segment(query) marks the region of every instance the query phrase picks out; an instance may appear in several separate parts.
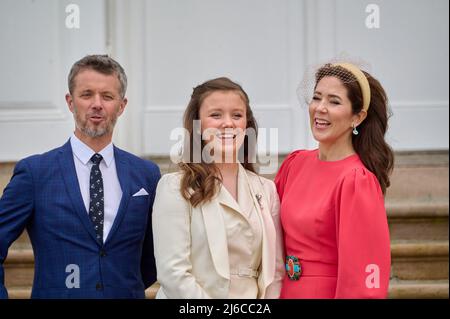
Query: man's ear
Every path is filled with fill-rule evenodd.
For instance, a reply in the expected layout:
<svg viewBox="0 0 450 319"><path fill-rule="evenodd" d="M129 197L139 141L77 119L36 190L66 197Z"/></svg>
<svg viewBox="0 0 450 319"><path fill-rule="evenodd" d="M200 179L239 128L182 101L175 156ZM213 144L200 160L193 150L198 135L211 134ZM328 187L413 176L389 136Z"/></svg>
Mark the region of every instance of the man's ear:
<svg viewBox="0 0 450 319"><path fill-rule="evenodd" d="M128 101L126 97L124 97L121 102L119 109L119 115L118 113L119 117L124 111Z"/></svg>
<svg viewBox="0 0 450 319"><path fill-rule="evenodd" d="M73 99L71 94L69 93L68 92L65 96L66 102L69 108L69 109L72 113L74 112L73 103Z"/></svg>

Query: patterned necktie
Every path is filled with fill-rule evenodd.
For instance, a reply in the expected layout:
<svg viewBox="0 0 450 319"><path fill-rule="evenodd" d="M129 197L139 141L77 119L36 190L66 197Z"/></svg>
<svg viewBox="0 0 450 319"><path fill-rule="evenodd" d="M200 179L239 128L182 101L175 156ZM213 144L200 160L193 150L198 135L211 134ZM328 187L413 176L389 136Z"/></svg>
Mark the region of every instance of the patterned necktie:
<svg viewBox="0 0 450 319"><path fill-rule="evenodd" d="M92 156L90 160L93 164L90 174L90 195L89 216L94 226L96 234L97 240L102 243L103 241L103 234L104 212L104 202L103 181L102 176L99 165L102 159L103 159L101 155L96 153Z"/></svg>

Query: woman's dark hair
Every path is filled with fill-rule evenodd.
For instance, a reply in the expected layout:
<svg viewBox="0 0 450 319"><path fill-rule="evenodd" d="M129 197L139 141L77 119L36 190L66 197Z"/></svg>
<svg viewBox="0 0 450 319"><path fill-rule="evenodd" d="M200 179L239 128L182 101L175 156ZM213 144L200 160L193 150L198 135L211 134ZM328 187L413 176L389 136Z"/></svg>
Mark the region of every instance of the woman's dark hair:
<svg viewBox="0 0 450 319"><path fill-rule="evenodd" d="M378 80L365 71L362 71L366 77L369 83L371 95L370 103L365 120L358 127L359 135L352 135L352 143L355 150L363 163L376 177L380 184L383 194L390 185L389 177L392 172L394 161L394 154L391 148L385 141L385 136L388 126L388 119L392 114L388 107L388 99L385 91ZM347 89L348 97L352 104L352 108L353 114L357 114L363 109L363 100L362 91L356 77L344 67L330 64L326 64L317 71L316 76L316 85L324 76L332 76L341 80Z"/></svg>

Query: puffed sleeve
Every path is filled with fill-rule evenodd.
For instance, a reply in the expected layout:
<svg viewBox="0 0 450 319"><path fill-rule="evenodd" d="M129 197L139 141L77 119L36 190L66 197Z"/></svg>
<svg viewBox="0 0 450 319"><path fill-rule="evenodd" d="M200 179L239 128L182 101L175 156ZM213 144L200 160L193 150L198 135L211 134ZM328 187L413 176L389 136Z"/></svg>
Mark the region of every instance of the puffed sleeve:
<svg viewBox="0 0 450 319"><path fill-rule="evenodd" d="M360 168L354 170L343 179L337 201L339 211L336 215L338 254L338 274L335 298L387 298L390 273L390 242L386 211L384 204L384 200L378 180L371 172L365 169Z"/></svg>
<svg viewBox="0 0 450 319"><path fill-rule="evenodd" d="M301 151L300 150L296 150L289 154L285 159L281 165L278 171L274 180L276 186L280 201L282 201L283 196L287 180L292 162Z"/></svg>
<svg viewBox="0 0 450 319"><path fill-rule="evenodd" d="M187 298L200 299L211 298L200 286L192 274L191 253L190 214L191 204L183 198L180 192L180 174L166 174L160 180L157 187L152 217L154 246L155 259L157 270L157 279L161 287L163 295L168 298L187 299ZM157 298L160 293L158 291Z"/></svg>

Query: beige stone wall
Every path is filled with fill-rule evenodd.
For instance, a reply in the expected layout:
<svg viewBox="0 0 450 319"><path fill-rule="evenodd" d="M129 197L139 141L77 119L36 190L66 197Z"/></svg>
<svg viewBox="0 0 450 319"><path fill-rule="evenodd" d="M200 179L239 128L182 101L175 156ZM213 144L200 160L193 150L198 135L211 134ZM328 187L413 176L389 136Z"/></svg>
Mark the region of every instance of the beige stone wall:
<svg viewBox="0 0 450 319"><path fill-rule="evenodd" d="M0 197L2 193L3 195L3 190L6 186L10 180L12 175L15 164L16 163L0 163Z"/></svg>

